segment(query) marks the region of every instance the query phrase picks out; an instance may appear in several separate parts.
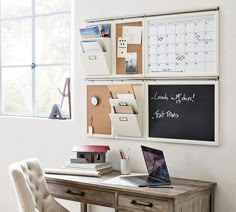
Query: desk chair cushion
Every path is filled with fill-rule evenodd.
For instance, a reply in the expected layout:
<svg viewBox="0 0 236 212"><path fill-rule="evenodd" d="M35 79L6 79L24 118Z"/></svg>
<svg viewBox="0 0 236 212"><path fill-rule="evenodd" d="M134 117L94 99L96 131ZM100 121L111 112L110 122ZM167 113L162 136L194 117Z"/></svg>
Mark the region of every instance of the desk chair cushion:
<svg viewBox="0 0 236 212"><path fill-rule="evenodd" d="M38 159L30 159L12 165L8 168L12 176L13 182L18 198L18 203L22 212L70 212L60 205L49 193L43 171L41 167L40 163Z"/></svg>

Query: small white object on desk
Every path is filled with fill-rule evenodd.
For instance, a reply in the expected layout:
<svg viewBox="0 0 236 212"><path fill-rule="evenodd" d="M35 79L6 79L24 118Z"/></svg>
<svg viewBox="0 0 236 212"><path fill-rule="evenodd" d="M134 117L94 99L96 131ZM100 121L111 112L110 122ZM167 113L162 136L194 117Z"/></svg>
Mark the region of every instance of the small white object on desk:
<svg viewBox="0 0 236 212"><path fill-rule="evenodd" d="M121 159L120 164L120 171L122 175L126 175L130 174L130 170L129 159L127 158L123 158L125 159Z"/></svg>

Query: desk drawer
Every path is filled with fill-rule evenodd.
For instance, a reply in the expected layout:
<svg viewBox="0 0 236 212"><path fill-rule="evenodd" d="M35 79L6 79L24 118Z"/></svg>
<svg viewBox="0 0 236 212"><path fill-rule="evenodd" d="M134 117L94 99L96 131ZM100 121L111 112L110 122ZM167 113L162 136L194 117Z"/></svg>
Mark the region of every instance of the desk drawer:
<svg viewBox="0 0 236 212"><path fill-rule="evenodd" d="M114 206L115 200L115 194L111 192L106 192L97 190L89 189L81 187L82 188L78 187L68 186L56 184L49 184L49 190L51 194L59 198L62 198L75 201L86 202L93 204L93 203L96 204L108 206Z"/></svg>
<svg viewBox="0 0 236 212"><path fill-rule="evenodd" d="M123 206L131 208L132 208L131 211L133 211L133 209L138 209L142 211L143 210L147 211L164 212L168 212L168 201L162 200L150 199L146 199L144 196L142 199L142 197L123 195L119 195L118 204L119 206ZM129 210L128 208L126 209Z"/></svg>

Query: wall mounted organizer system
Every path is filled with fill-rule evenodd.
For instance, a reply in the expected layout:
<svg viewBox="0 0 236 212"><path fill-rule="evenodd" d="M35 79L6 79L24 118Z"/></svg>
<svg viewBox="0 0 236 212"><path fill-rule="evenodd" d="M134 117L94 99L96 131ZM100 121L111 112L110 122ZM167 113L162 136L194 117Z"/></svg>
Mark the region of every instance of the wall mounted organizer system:
<svg viewBox="0 0 236 212"><path fill-rule="evenodd" d="M118 20L109 19L90 23L86 26L109 24L110 28L110 36L105 38L88 39L93 41L98 40L104 52L81 53L87 82L87 121L88 135L94 137L101 137L149 140L156 141L211 145L219 145L218 129L219 125L219 8L212 10L161 15L156 15ZM98 98L92 102L94 97ZM203 126L199 128L195 126Z"/></svg>

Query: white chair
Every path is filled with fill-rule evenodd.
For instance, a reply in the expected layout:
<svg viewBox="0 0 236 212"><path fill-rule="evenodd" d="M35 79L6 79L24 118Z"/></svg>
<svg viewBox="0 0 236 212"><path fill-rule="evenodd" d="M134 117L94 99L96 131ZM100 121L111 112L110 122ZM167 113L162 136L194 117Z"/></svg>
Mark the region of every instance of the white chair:
<svg viewBox="0 0 236 212"><path fill-rule="evenodd" d="M49 193L48 189L42 168L38 159L29 159L10 165L9 170L17 197L19 209L20 212L70 212L59 204Z"/></svg>

